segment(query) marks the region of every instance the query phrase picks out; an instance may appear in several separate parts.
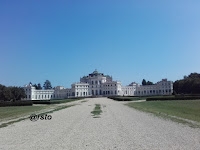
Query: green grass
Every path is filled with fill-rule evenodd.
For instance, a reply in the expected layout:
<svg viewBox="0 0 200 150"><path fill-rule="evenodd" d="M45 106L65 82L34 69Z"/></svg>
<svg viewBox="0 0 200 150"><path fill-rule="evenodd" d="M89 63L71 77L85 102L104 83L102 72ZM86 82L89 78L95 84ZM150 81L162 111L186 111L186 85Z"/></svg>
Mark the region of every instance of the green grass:
<svg viewBox="0 0 200 150"><path fill-rule="evenodd" d="M146 99L147 98L166 98L170 97L171 98L176 96L173 95L157 95L153 96L140 96Z"/></svg>
<svg viewBox="0 0 200 150"><path fill-rule="evenodd" d="M79 99L70 99L56 100L52 100L50 101L52 105L53 104L58 104L71 102L75 101L82 100L81 98Z"/></svg>
<svg viewBox="0 0 200 150"><path fill-rule="evenodd" d="M164 116L175 116L181 118L190 120L198 122L200 122L200 100L187 100L181 101L183 100L180 100L176 101L149 101L137 103L131 103L125 104L136 109L148 112L153 113L157 115Z"/></svg>
<svg viewBox="0 0 200 150"><path fill-rule="evenodd" d="M75 106L73 105L66 105L62 106L54 107L53 110L47 111L46 111L42 113L37 114L37 115L41 115L49 113L53 113L53 112L57 111L70 107ZM14 123L19 122L28 118L30 117L22 117L24 118L20 118L16 120L11 121L4 123L3 122L0 126L0 128L2 128ZM22 107L20 112L24 111L22 112L28 114L28 113L32 113L37 110L32 108L31 110L33 111L27 111L27 109L28 108L24 109ZM45 108L40 108L42 109L38 109L37 111L43 109ZM29 106L24 106L27 107L28 107ZM16 117L15 114L14 116ZM36 107L38 107L37 105ZM17 109L19 109L18 107Z"/></svg>
<svg viewBox="0 0 200 150"><path fill-rule="evenodd" d="M53 113L53 112L73 106L75 105L57 105L59 104L71 102L79 100L82 100L80 99L65 99L63 100L51 100L50 103L51 105L46 104L42 105L39 105L35 104L32 106L16 106L4 107L0 107L0 122L6 121L6 123L2 123L0 126L0 128L3 127L5 127L10 124L21 121L22 120L27 119L27 115L28 116L32 114L37 113L44 114L40 112L43 111L45 112L43 113ZM37 104L43 104L44 101L39 101L42 102Z"/></svg>
<svg viewBox="0 0 200 150"><path fill-rule="evenodd" d="M57 111L70 107L75 106L75 104L71 105L67 105L55 107L53 110L45 112L40 114L41 116L41 114L52 113L56 111Z"/></svg>
<svg viewBox="0 0 200 150"><path fill-rule="evenodd" d="M99 115L102 113L101 106L100 104L95 104L95 108L94 109L91 113L93 114L93 118L99 118Z"/></svg>
<svg viewBox="0 0 200 150"><path fill-rule="evenodd" d="M4 107L0 107L0 121L4 120L13 119L27 115L31 114L32 113L40 111L44 109L52 108L53 107L58 107L55 105L39 105L35 104L32 106L14 106ZM51 100L50 103L53 104L59 104L71 102L79 100L82 100L80 99L65 99L63 100ZM38 104L43 104L43 102L42 100L41 103Z"/></svg>
<svg viewBox="0 0 200 150"><path fill-rule="evenodd" d="M10 107L0 107L0 120L1 120L5 119L4 120L9 118L14 119L18 117L23 116L37 111L41 111L40 110L48 108L48 106L12 106Z"/></svg>
<svg viewBox="0 0 200 150"><path fill-rule="evenodd" d="M87 102L87 100L83 100L85 101L81 101L81 103Z"/></svg>
<svg viewBox="0 0 200 150"><path fill-rule="evenodd" d="M12 121L5 123L1 124L0 127L1 128L6 127L11 124L18 122L19 122L26 119L27 118L20 118L20 119Z"/></svg>

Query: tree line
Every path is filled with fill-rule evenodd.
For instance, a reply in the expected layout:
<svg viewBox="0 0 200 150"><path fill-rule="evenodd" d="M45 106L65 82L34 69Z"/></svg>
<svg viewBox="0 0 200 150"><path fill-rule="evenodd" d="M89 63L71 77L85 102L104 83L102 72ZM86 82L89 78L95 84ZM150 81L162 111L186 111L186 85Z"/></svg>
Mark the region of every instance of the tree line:
<svg viewBox="0 0 200 150"><path fill-rule="evenodd" d="M24 89L20 87L7 87L3 85L0 84L0 101L17 101L23 99L21 98L25 98L26 95Z"/></svg>
<svg viewBox="0 0 200 150"><path fill-rule="evenodd" d="M184 76L184 78L180 80L175 81L173 85L174 94L200 94L200 74L198 73L191 73L190 75L186 76Z"/></svg>
<svg viewBox="0 0 200 150"><path fill-rule="evenodd" d="M46 89L52 89L52 86L50 81L48 80L47 79L44 83L43 88ZM41 90L42 88L40 83L36 84L32 84L32 82L30 82L29 85L31 85L36 88L36 89Z"/></svg>
<svg viewBox="0 0 200 150"><path fill-rule="evenodd" d="M153 82L149 81L146 81L144 78L142 81L142 85L153 85Z"/></svg>
<svg viewBox="0 0 200 150"><path fill-rule="evenodd" d="M21 99L26 97L26 95L24 89L21 87L14 87L16 86L12 87L13 86L7 87L5 86L0 84L0 101L17 101L21 100ZM44 83L43 88L46 89L52 89L52 86L50 81L48 80L47 79ZM29 85L31 85L35 87L36 89L41 90L42 88L40 83L36 84L32 84L32 82L30 82Z"/></svg>

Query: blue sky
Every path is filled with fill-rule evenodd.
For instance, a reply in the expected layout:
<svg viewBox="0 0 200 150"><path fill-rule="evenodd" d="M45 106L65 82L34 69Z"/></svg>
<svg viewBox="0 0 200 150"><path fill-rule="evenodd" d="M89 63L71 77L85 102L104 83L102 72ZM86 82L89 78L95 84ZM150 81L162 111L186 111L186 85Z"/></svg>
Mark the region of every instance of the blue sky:
<svg viewBox="0 0 200 150"><path fill-rule="evenodd" d="M200 0L175 0L109 0L46 0L42 1L30 0L18 0L8 1L0 0L0 83L9 86L22 86L30 82L43 84L46 79L50 80L53 86L61 85L69 88L72 82L78 82L81 76L91 73L96 69L100 72L107 74L112 75L115 80L121 81L124 86L134 81L140 83L144 79L156 82L164 78L174 81L193 72L200 72Z"/></svg>

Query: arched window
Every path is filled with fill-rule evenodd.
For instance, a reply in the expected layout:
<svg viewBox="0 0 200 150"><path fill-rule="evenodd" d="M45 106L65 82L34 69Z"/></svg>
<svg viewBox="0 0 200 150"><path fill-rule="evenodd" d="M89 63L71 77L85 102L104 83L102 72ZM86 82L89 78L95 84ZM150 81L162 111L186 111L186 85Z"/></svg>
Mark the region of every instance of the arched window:
<svg viewBox="0 0 200 150"><path fill-rule="evenodd" d="M96 95L98 95L98 90L96 90Z"/></svg>

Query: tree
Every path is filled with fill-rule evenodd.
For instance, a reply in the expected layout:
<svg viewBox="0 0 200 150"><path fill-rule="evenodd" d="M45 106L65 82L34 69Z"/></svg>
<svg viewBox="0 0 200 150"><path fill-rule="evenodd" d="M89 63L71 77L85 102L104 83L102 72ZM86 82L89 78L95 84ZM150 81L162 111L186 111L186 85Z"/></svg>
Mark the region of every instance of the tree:
<svg viewBox="0 0 200 150"><path fill-rule="evenodd" d="M0 84L0 100L4 100L5 98L4 94L4 90L6 87L5 86Z"/></svg>
<svg viewBox="0 0 200 150"><path fill-rule="evenodd" d="M200 74L196 73L192 73L188 76L184 76L184 79L178 80L174 82L173 87L174 91L178 94L200 94Z"/></svg>
<svg viewBox="0 0 200 150"><path fill-rule="evenodd" d="M142 80L142 85L146 85L147 84L145 79Z"/></svg>
<svg viewBox="0 0 200 150"><path fill-rule="evenodd" d="M39 90L43 89L42 88L40 83L38 83L37 88Z"/></svg>
<svg viewBox="0 0 200 150"><path fill-rule="evenodd" d="M45 90L46 89L52 89L51 82L48 80L46 80L43 86Z"/></svg>
<svg viewBox="0 0 200 150"><path fill-rule="evenodd" d="M37 89L38 89L38 87L35 83L33 86L34 87Z"/></svg>
<svg viewBox="0 0 200 150"><path fill-rule="evenodd" d="M149 81L145 84L148 85L153 85L153 82Z"/></svg>
<svg viewBox="0 0 200 150"><path fill-rule="evenodd" d="M10 87L10 90L12 95L11 98L12 96L12 101L21 100L22 97L23 99L26 95L24 89L20 87Z"/></svg>
<svg viewBox="0 0 200 150"><path fill-rule="evenodd" d="M1 85L0 86L0 100L7 101L12 101L21 100L22 97L23 99L26 95L24 89L20 87L8 87Z"/></svg>
<svg viewBox="0 0 200 150"><path fill-rule="evenodd" d="M147 83L145 79L142 80L142 85L153 85L153 82L147 81Z"/></svg>
<svg viewBox="0 0 200 150"><path fill-rule="evenodd" d="M11 87L7 87L3 89L3 95L4 99L2 100L6 101L9 101L13 99L12 92L11 91Z"/></svg>

